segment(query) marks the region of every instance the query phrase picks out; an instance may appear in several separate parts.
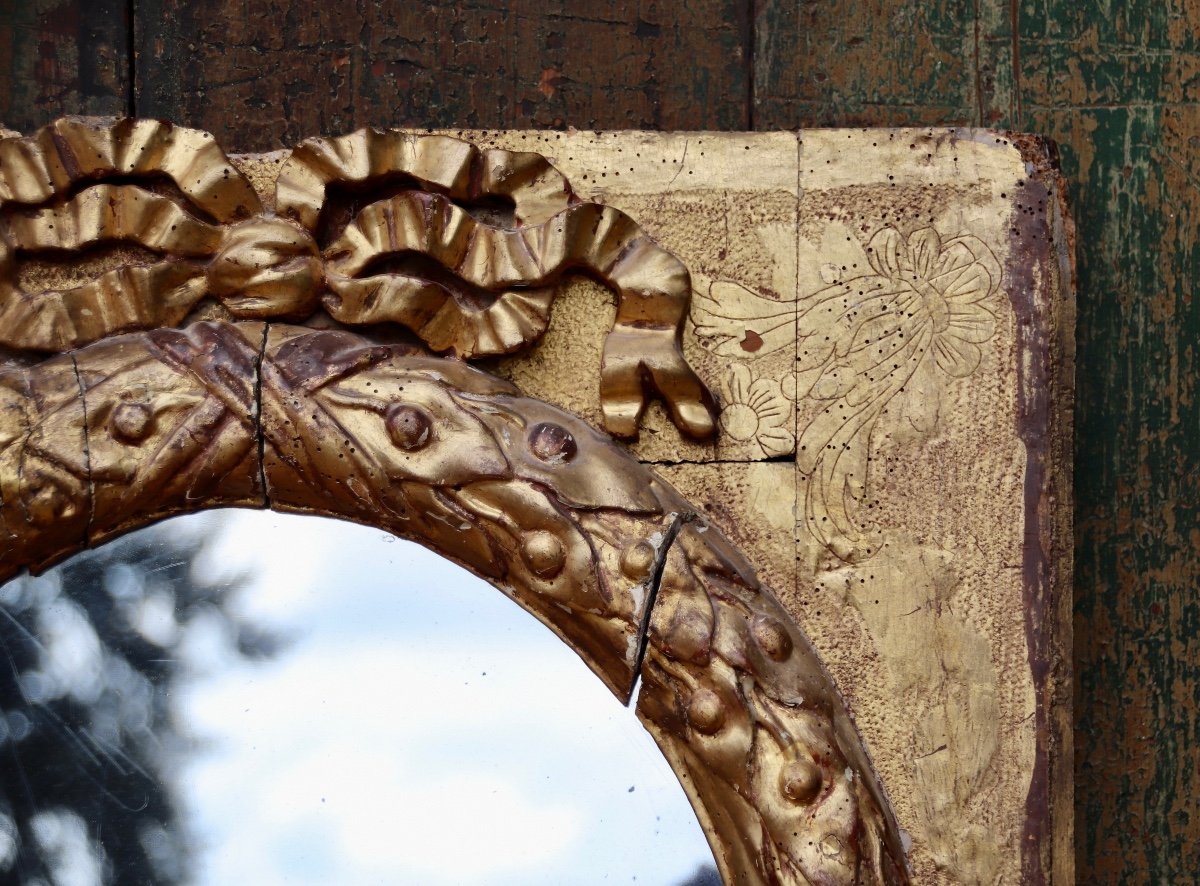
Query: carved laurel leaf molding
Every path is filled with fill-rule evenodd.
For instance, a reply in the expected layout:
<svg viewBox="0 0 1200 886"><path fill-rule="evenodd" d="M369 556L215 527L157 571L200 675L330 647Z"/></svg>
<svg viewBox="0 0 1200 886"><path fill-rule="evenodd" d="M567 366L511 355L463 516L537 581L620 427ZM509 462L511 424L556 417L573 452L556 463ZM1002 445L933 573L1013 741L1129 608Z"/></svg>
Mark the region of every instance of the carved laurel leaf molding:
<svg viewBox="0 0 1200 886"><path fill-rule="evenodd" d="M728 539L658 475L580 419L463 363L460 358L519 349L545 331L557 281L567 270L588 273L615 290L619 306L599 372L606 427L632 437L649 395L662 396L680 429L699 438L714 432L714 400L683 358L678 339L692 288L687 269L619 210L582 201L540 155L478 148L457 139L381 129L304 142L286 158L269 208L208 134L157 121L63 119L31 136L0 138L0 341L13 352L0 384L0 580L45 567L80 549L175 514L228 505L320 514L364 523L424 544L493 583L568 643L619 698L628 700L641 676L637 711L684 784L729 884L903 884L909 881L899 829L842 700L803 632ZM778 410L776 392L747 377L734 380L750 409ZM47 255L63 285L26 287L21 265ZM766 421L759 438L764 448L783 447L782 433Z"/></svg>

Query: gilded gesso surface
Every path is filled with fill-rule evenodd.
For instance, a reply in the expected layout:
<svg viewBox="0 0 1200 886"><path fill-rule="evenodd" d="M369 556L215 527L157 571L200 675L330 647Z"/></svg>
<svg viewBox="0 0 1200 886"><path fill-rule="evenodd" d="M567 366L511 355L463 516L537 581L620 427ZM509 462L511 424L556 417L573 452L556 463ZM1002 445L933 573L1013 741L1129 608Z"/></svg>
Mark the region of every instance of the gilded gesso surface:
<svg viewBox="0 0 1200 886"><path fill-rule="evenodd" d="M1023 151L995 133L843 130L795 134L503 133L451 132L480 146L540 152L564 173L603 229L611 209L625 213L690 271L691 305L683 324L683 355L718 399L717 434L709 443L684 438L656 400L630 449L721 525L804 628L848 703L899 820L917 883L1043 882L1041 870L1070 882L1069 602L1062 579L1068 573L1070 333L1069 248L1055 177L1027 140ZM624 296L577 274L552 293L522 289L511 297L529 306L531 324L550 327L532 350L484 363L530 396L565 407L600 429L628 418L602 406L596 374ZM120 250L69 263L27 261L18 284L37 290L82 283L124 260ZM233 157L270 212L287 153ZM659 342L646 327L627 321L626 352ZM96 408L111 380L99 373L79 380ZM135 193L100 185L96 205L140 199ZM237 279L224 289L220 259L210 275L219 297L240 298ZM53 397L53 360L33 396ZM247 249L272 232L248 223ZM815 865L840 848L811 845ZM668 388L687 397L684 366ZM659 597L664 620L676 606L667 592ZM710 423L707 399L693 418ZM92 486L101 513L106 486ZM343 305L355 308L351 278ZM334 249L332 262L357 260ZM193 298L184 279L178 297Z"/></svg>
<svg viewBox="0 0 1200 886"><path fill-rule="evenodd" d="M481 145L544 152L584 196L625 211L688 265L695 286L684 354L721 400L721 433L712 445L684 440L655 403L632 450L718 519L802 623L846 698L912 846L910 858L918 883L1021 882L1039 718L1027 631L1026 444L1022 438L1019 316L1032 304L1045 322L1058 308L1057 278L1012 269L1029 247L1053 255L1052 202L1016 147L990 133L840 131L793 134L461 133ZM531 352L494 364L529 395L563 405L599 426L601 413L593 373L614 314L611 297L600 285L577 277L559 294L549 332ZM270 161L245 160L247 169L269 179Z"/></svg>

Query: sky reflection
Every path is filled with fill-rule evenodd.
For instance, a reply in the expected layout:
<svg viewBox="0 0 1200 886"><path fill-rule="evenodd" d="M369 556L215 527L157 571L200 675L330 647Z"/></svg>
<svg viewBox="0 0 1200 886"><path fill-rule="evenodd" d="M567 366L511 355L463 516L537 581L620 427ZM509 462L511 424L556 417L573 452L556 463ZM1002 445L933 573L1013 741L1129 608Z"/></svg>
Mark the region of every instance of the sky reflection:
<svg viewBox="0 0 1200 886"><path fill-rule="evenodd" d="M195 671L176 698L183 721L201 745L180 769L180 788L198 843L197 884L421 884L427 886L638 883L664 886L685 882L712 857L684 793L648 734L561 641L492 587L429 551L367 528L330 520L259 512L226 511L173 520L169 531L211 537L197 569L247 580L231 604L255 624L283 635L286 645L272 658L258 663L236 657L218 634L195 631L186 648Z"/></svg>

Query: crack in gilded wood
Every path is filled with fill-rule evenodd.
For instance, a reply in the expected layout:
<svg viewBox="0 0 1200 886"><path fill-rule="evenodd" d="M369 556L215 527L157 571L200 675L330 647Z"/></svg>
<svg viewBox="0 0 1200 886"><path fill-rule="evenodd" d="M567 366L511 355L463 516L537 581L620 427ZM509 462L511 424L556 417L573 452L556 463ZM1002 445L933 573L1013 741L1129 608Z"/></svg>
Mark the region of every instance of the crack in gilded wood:
<svg viewBox="0 0 1200 886"><path fill-rule="evenodd" d="M636 710L684 781L728 884L904 885L910 879L898 825L845 704L801 628L721 531L656 473L584 421L417 341L349 330L325 317L306 327L274 322L331 302L343 282L416 273L385 261L415 251L500 301L566 267L585 267L615 288L620 302L599 373L607 423L632 432L651 383L683 429L699 435L713 430L712 401L682 356L678 341L692 287L685 267L620 211L579 201L545 160L441 137L370 131L306 143L283 165L274 214L264 211L249 183L204 134L156 122L67 120L29 138L5 139L3 230L9 263L0 308L22 318L12 341L33 352L66 352L0 372L0 520L6 537L0 577L40 570L74 552L174 514L228 505L337 516L421 542L496 585L570 645L617 697L627 701L642 676ZM146 269L195 275L216 319L178 318L155 299L168 287L110 268L99 285L74 281L38 290L21 288L12 267L27 252L129 240L147 249ZM428 265L415 284L380 285L362 297L394 301L389 317L436 341L426 322L446 307L466 317L479 293L452 292ZM377 189L366 208L341 203L340 185ZM466 323L451 319L452 349L469 350ZM408 286L446 298L429 311ZM762 405L752 382L746 405Z"/></svg>
<svg viewBox="0 0 1200 886"><path fill-rule="evenodd" d="M293 150L278 177L274 213L265 212L253 188L207 133L143 119L58 121L33 136L0 138L0 342L12 348L50 353L69 349L115 333L177 324L210 296L234 319L306 319L322 307L336 320L353 325L393 322L406 326L435 351L466 357L511 353L534 342L546 330L555 284L568 269L592 274L616 291L619 309L606 343L599 373L605 426L619 437L634 438L650 395L662 397L679 429L700 440L714 433L712 397L681 354L680 337L692 288L686 267L618 210L579 200L563 176L539 154L480 149L453 137L367 129L335 139L310 139ZM149 262L126 262L85 283L31 293L22 290L17 271L23 255L112 242L131 242L153 254ZM399 192L340 218L336 189L372 187ZM155 193L153 178L173 182L175 194ZM138 185L112 185L133 178Z"/></svg>
<svg viewBox="0 0 1200 886"><path fill-rule="evenodd" d="M56 128L102 148L92 173L75 178L56 141L67 184L39 202L0 206L10 258L10 309L29 315L109 299L97 317L77 311L49 332L90 328L99 340L70 350L75 389L84 396L79 506L96 514L89 528L57 539L20 523L22 495L37 513L62 475L42 468L45 434L10 437L31 442L0 514L33 568L146 521L214 501L340 516L421 541L490 580L570 643L623 700L641 676L638 710L686 785L731 884L904 882L983 883L1019 876L1023 856L1042 863L1053 824L1043 816L1061 756L1062 679L1046 670L1061 659L1059 620L1025 632L1026 601L1046 601L1016 563L1034 526L1051 547L1066 536L1029 448L1057 430L1050 415L1021 413L1021 367L1046 358L1063 282L1043 267L1030 279L1012 261L1059 245L1025 180L1052 187L1052 172L1029 173L1021 151L1000 134L960 130L781 134L409 133L375 130L305 142L291 154L216 156L226 194L252 183L257 201L215 202L208 190L146 173L150 159L126 156L140 172L130 181L111 172L130 134L169 163L172 143L203 136L157 124L66 122ZM569 375L586 366L614 367L606 345L624 326L664 345L639 360L683 360L720 387L720 407L684 384L659 385L719 434L709 447L681 439L657 405L646 418L639 464L581 420L463 364L461 354L523 344L546 328L551 297L558 317L526 355L494 364L539 398L570 406L598 426L615 411ZM108 334L149 320L121 315L122 268L166 268L203 290L177 328ZM16 430L43 421L31 389L54 393L31 352L6 382ZM858 718L864 741L801 627L815 638ZM752 554L762 578L714 528L718 521ZM48 162L32 138L7 149ZM1031 521L1029 507L1054 509L1055 524ZM661 470L698 502L687 503L652 470ZM582 265L594 280L557 280ZM576 195L559 168L592 190ZM1065 392L1061 377L1029 379ZM890 787L907 842L880 782ZM69 403L54 418L70 427Z"/></svg>

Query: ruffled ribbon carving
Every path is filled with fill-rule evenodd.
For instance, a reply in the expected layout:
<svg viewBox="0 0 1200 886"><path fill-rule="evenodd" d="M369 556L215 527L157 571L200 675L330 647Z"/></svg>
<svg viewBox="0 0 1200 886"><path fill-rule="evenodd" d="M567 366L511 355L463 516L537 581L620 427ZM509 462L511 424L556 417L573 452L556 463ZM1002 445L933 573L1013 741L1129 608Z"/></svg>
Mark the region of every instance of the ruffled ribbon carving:
<svg viewBox="0 0 1200 886"><path fill-rule="evenodd" d="M210 134L153 120L64 118L28 137L0 138L0 344L21 351L57 353L122 332L178 325L206 298L217 299L235 319L302 320L323 307L337 322L353 325L396 322L410 329L432 350L466 359L514 352L534 342L547 328L556 285L569 272L583 272L606 284L617 296L617 317L604 346L599 393L607 430L620 437L634 437L649 396L661 396L678 428L697 439L713 435L714 399L682 356L680 336L692 289L688 269L620 210L580 200L560 173L540 154L481 149L453 137L367 129L342 137L307 139L292 152L275 182L275 210L270 212ZM34 293L21 288L18 259L27 254L79 253L101 244L131 244L151 257L127 261L82 284ZM347 212L333 197L353 193L362 208Z"/></svg>

